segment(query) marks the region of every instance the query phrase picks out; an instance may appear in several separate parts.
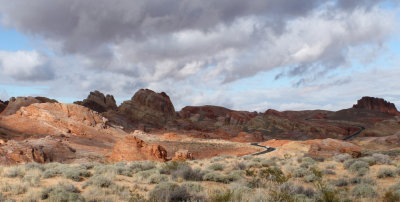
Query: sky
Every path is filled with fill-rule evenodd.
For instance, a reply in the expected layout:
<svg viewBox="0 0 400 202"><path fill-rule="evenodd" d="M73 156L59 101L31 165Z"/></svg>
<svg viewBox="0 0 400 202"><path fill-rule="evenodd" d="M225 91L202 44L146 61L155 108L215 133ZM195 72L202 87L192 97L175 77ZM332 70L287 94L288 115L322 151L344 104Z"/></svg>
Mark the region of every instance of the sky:
<svg viewBox="0 0 400 202"><path fill-rule="evenodd" d="M46 96L67 103L84 99L91 91L98 90L106 94L113 94L119 103L132 97L135 92L143 87L159 92L165 92L169 95L177 110L189 105L218 105L233 109L263 112L268 109L287 110L307 110L314 109L337 110L350 107L363 96L380 97L394 103L400 108L400 25L400 0L392 0L200 0L68 0L0 0L0 100L7 100L13 96Z"/></svg>

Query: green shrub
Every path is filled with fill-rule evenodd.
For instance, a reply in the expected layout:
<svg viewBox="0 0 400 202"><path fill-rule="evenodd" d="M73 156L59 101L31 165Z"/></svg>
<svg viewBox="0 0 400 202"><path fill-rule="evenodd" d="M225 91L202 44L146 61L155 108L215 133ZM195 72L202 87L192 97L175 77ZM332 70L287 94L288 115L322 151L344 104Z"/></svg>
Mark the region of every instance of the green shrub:
<svg viewBox="0 0 400 202"><path fill-rule="evenodd" d="M310 174L304 177L304 181L308 183L317 181L319 179L316 175L312 173L313 174Z"/></svg>
<svg viewBox="0 0 400 202"><path fill-rule="evenodd" d="M293 170L293 176L297 178L300 178L306 176L309 172L308 170L302 167L300 167Z"/></svg>
<svg viewBox="0 0 400 202"><path fill-rule="evenodd" d="M359 160L361 160L367 163L371 166L376 164L376 159L375 158L371 156L366 156L368 157L364 157Z"/></svg>
<svg viewBox="0 0 400 202"><path fill-rule="evenodd" d="M0 182L0 193L8 193L14 195L24 194L27 190L27 186L25 184L15 183L9 184L11 183L5 182Z"/></svg>
<svg viewBox="0 0 400 202"><path fill-rule="evenodd" d="M203 192L205 190L203 186L201 184L193 182L184 182L182 185L182 187L185 187L187 191L189 191L191 193L196 193Z"/></svg>
<svg viewBox="0 0 400 202"><path fill-rule="evenodd" d="M400 201L400 193L398 193L391 191L387 191L384 196L383 199L384 202L396 202Z"/></svg>
<svg viewBox="0 0 400 202"><path fill-rule="evenodd" d="M257 162L251 162L247 163L246 167L249 168L259 168L263 167L261 163Z"/></svg>
<svg viewBox="0 0 400 202"><path fill-rule="evenodd" d="M318 162L313 159L314 158L307 157L305 157L301 159L301 162L300 167L307 168L308 168L313 165L317 163Z"/></svg>
<svg viewBox="0 0 400 202"><path fill-rule="evenodd" d="M252 190L245 186L238 185L231 187L231 189L232 194L231 197L231 201L238 201L236 202L244 201L246 200L248 196L247 194L252 192Z"/></svg>
<svg viewBox="0 0 400 202"><path fill-rule="evenodd" d="M83 169L79 167L73 167L63 171L63 177L70 179L77 182L82 181L83 177L90 177L91 175L91 173L85 169Z"/></svg>
<svg viewBox="0 0 400 202"><path fill-rule="evenodd" d="M336 174L333 170L329 169L325 169L324 171L323 169L323 174L328 175L336 175Z"/></svg>
<svg viewBox="0 0 400 202"><path fill-rule="evenodd" d="M349 171L354 172L352 173L356 173L360 171L360 169L369 169L369 164L363 161L356 161L352 163L349 167Z"/></svg>
<svg viewBox="0 0 400 202"><path fill-rule="evenodd" d="M140 171L144 171L149 170L156 168L156 163L152 161L141 161L137 162L134 162L129 165L129 166L132 170L136 172Z"/></svg>
<svg viewBox="0 0 400 202"><path fill-rule="evenodd" d="M158 184L162 182L166 182L170 180L169 179L168 175L156 173L156 174L151 175L149 178L148 182L151 184Z"/></svg>
<svg viewBox="0 0 400 202"><path fill-rule="evenodd" d="M375 154L372 155L372 156L375 160L377 164L391 164L392 162L389 156L384 154L375 153Z"/></svg>
<svg viewBox="0 0 400 202"><path fill-rule="evenodd" d="M191 197L191 196L188 192L185 187L182 187L177 184L173 183L164 183L166 182L156 185L149 193L149 197L150 201L161 201L159 202L166 201L189 201Z"/></svg>
<svg viewBox="0 0 400 202"><path fill-rule="evenodd" d="M161 174L170 174L175 171L179 169L186 168L186 167L190 167L188 163L186 162L175 161L171 161L162 165L162 167L160 171Z"/></svg>
<svg viewBox="0 0 400 202"><path fill-rule="evenodd" d="M25 171L34 170L32 169L37 169L43 171L44 171L44 166L41 164L34 162L28 162L30 163L26 163L24 167L25 167Z"/></svg>
<svg viewBox="0 0 400 202"><path fill-rule="evenodd" d="M284 182L288 181L289 177L284 175L284 174L281 169L277 168L278 167L274 167L272 168L264 168L259 170L259 175L261 178L265 178L265 179L280 183L284 183Z"/></svg>
<svg viewBox="0 0 400 202"><path fill-rule="evenodd" d="M41 199L43 200L47 199L49 201L85 201L79 193L79 190L73 185L66 182L60 182L60 183L54 186L43 188L41 192Z"/></svg>
<svg viewBox="0 0 400 202"><path fill-rule="evenodd" d="M194 181L200 181L203 179L204 173L200 168L196 169L193 170L190 166L179 166L178 168L171 173L173 179L180 178L187 180Z"/></svg>
<svg viewBox="0 0 400 202"><path fill-rule="evenodd" d="M374 198L378 196L378 193L374 190L372 186L367 184L358 184L353 188L351 192L353 196L360 198Z"/></svg>
<svg viewBox="0 0 400 202"><path fill-rule="evenodd" d="M20 178L24 177L25 173L20 167L12 167L8 169L4 175L4 177L13 178L19 177Z"/></svg>
<svg viewBox="0 0 400 202"><path fill-rule="evenodd" d="M243 170L247 169L247 165L246 164L242 162L239 162L235 164L234 169L239 170Z"/></svg>
<svg viewBox="0 0 400 202"><path fill-rule="evenodd" d="M229 178L228 178L225 176L219 173L215 172L208 172L210 173L206 173L203 177L203 180L206 181L212 181L224 183L228 183L230 182Z"/></svg>
<svg viewBox="0 0 400 202"><path fill-rule="evenodd" d="M268 167L277 166L276 161L274 161L271 159L264 159L260 161L260 162L263 167Z"/></svg>
<svg viewBox="0 0 400 202"><path fill-rule="evenodd" d="M396 175L395 171L393 169L387 168L383 168L379 169L379 170L377 174L377 177L380 178L395 177Z"/></svg>
<svg viewBox="0 0 400 202"><path fill-rule="evenodd" d="M361 184L361 183L365 184L374 185L376 184L375 180L374 180L370 178L365 178L357 177L353 177L355 178L350 178L349 182L352 184Z"/></svg>
<svg viewBox="0 0 400 202"><path fill-rule="evenodd" d="M110 178L100 175L96 175L91 177L84 182L82 186L84 188L90 185L92 185L96 187L102 187L100 188L109 187L115 183Z"/></svg>
<svg viewBox="0 0 400 202"><path fill-rule="evenodd" d="M339 179L333 181L333 184L338 187L348 186L347 185L349 184L348 180L343 178L339 178Z"/></svg>
<svg viewBox="0 0 400 202"><path fill-rule="evenodd" d="M208 195L211 202L227 202L231 200L232 196L232 191L228 189L222 190L224 189L211 189L213 190L209 190Z"/></svg>

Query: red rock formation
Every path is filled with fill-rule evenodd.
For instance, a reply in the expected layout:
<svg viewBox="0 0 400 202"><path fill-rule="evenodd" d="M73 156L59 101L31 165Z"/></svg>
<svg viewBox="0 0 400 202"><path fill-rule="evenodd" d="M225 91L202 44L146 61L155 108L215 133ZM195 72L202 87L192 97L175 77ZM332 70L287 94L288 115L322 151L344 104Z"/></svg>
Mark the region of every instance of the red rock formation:
<svg viewBox="0 0 400 202"><path fill-rule="evenodd" d="M0 147L0 164L5 165L9 165L26 162L36 162L40 163L57 162L67 162L75 158L75 150L60 141L59 141L49 136L48 137L36 139L32 139L24 141L19 141L11 140L6 143Z"/></svg>
<svg viewBox="0 0 400 202"><path fill-rule="evenodd" d="M363 97L359 100L358 100L357 104L353 105L353 108L358 109L364 109L386 113L394 115L396 115L400 114L397 110L394 104L386 101L384 99L371 97Z"/></svg>
<svg viewBox="0 0 400 202"><path fill-rule="evenodd" d="M363 148L359 146L349 142L347 142L340 140L328 138L329 139L325 139L309 140L304 142L307 144L311 144L310 148L308 152L309 155L314 156L328 157L341 153L355 153L359 155L362 149Z"/></svg>
<svg viewBox="0 0 400 202"><path fill-rule="evenodd" d="M161 145L156 145L148 144L136 137L131 135L126 137L124 141L119 141L114 145L112 154L110 158L113 161L131 161L144 160L167 161L167 152Z"/></svg>
<svg viewBox="0 0 400 202"><path fill-rule="evenodd" d="M181 149L176 152L175 151L175 156L171 159L174 161L182 161L193 160L194 158L192 153L187 150Z"/></svg>
<svg viewBox="0 0 400 202"><path fill-rule="evenodd" d="M259 142L263 141L263 138L261 134L260 133L256 133L252 134L244 132L240 132L236 137L230 139L231 141L238 142Z"/></svg>
<svg viewBox="0 0 400 202"><path fill-rule="evenodd" d="M132 121L137 122L148 124L152 126L161 127L165 125L169 121L175 120L176 114L174 107L168 95L164 92L160 93L155 93L154 91L147 89L142 89L135 93L135 94L130 101L124 101L118 109L118 113L128 118Z"/></svg>
<svg viewBox="0 0 400 202"><path fill-rule="evenodd" d="M43 97L19 97L17 98L11 98L6 108L2 111L0 115L10 115L15 114L17 110L18 110L22 107L25 107L35 103L57 103L57 101L52 99L50 99Z"/></svg>
<svg viewBox="0 0 400 202"><path fill-rule="evenodd" d="M82 101L78 101L73 103L81 105L98 112L100 113L105 112L109 110L116 110L117 108L116 102L113 96L107 94L106 96L102 93L98 91L93 91L95 92L90 92L90 93L87 98Z"/></svg>
<svg viewBox="0 0 400 202"><path fill-rule="evenodd" d="M0 100L0 113L6 108L8 103L4 102Z"/></svg>

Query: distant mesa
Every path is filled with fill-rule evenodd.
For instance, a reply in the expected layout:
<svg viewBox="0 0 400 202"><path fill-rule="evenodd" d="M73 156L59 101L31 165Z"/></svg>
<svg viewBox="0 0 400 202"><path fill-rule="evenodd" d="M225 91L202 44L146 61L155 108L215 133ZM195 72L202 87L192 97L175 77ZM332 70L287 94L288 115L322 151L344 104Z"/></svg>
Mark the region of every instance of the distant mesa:
<svg viewBox="0 0 400 202"><path fill-rule="evenodd" d="M0 113L7 107L8 103L8 101L2 102L4 101L0 100Z"/></svg>
<svg viewBox="0 0 400 202"><path fill-rule="evenodd" d="M386 113L393 115L396 115L400 114L398 110L396 108L394 104L384 100L384 99L372 97L365 96L358 100L357 104L353 105L353 108L356 109L365 109L373 111L381 112Z"/></svg>
<svg viewBox="0 0 400 202"><path fill-rule="evenodd" d="M73 103L76 104L84 106L94 111L101 113L111 110L116 110L117 108L116 102L113 96L107 94L106 96L102 93L96 90L96 91L90 93L87 98L82 101L77 101Z"/></svg>

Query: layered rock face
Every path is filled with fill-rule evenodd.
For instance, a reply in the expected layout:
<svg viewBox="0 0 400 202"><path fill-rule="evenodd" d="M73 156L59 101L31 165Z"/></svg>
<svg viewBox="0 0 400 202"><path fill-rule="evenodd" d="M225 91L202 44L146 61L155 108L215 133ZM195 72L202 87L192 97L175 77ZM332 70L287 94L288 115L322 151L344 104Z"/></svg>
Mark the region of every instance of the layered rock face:
<svg viewBox="0 0 400 202"><path fill-rule="evenodd" d="M163 147L159 145L149 144L146 143L140 139L132 135L130 135L123 140L117 142L114 146L110 159L114 161L131 161L144 160L167 161L167 151Z"/></svg>
<svg viewBox="0 0 400 202"><path fill-rule="evenodd" d="M244 125L258 114L256 112L238 111L228 109L223 107L205 105L207 106L188 106L183 108L179 113L180 118L191 122L184 124L184 127L188 129L194 128L195 129L206 129L213 130L218 128L222 126L231 126Z"/></svg>
<svg viewBox="0 0 400 202"><path fill-rule="evenodd" d="M359 100L358 100L357 104L353 105L353 108L358 109L364 109L386 113L394 115L396 115L400 114L397 110L394 104L386 101L384 99L371 97L363 97Z"/></svg>
<svg viewBox="0 0 400 202"><path fill-rule="evenodd" d="M82 101L78 101L73 103L81 105L98 112L100 113L105 112L111 110L116 110L117 108L116 102L113 96L107 94L106 96L102 93L98 91L93 91L95 92L90 92L90 93L87 98Z"/></svg>
<svg viewBox="0 0 400 202"><path fill-rule="evenodd" d="M57 103L57 101L55 100L43 97L19 97L15 98L11 98L6 108L2 111L0 115L11 115L16 113L21 107L25 107L35 103Z"/></svg>
<svg viewBox="0 0 400 202"><path fill-rule="evenodd" d="M172 121L176 119L176 113L173 105L169 97L165 92L157 93L151 90L147 89L141 89L128 101L123 102L118 109L118 113L137 123L142 123L157 127L161 127L165 125L168 121Z"/></svg>
<svg viewBox="0 0 400 202"><path fill-rule="evenodd" d="M0 164L5 165L11 165L20 163L25 162L36 162L40 163L57 162L67 162L75 158L75 150L62 142L57 140L50 136L44 138L34 139L23 141L10 140L0 147Z"/></svg>
<svg viewBox="0 0 400 202"><path fill-rule="evenodd" d="M8 103L9 102L4 102L0 100L0 113L7 107Z"/></svg>

